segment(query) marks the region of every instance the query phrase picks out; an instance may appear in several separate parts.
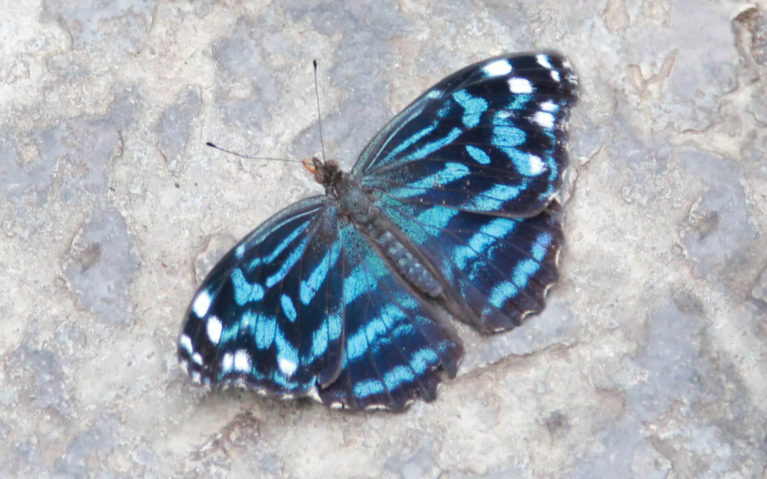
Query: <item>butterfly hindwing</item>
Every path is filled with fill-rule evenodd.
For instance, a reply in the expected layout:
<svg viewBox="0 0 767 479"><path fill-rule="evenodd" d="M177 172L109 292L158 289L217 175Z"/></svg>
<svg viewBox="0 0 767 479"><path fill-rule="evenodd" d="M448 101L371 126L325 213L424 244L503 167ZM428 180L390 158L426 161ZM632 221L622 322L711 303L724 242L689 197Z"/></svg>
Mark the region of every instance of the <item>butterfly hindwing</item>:
<svg viewBox="0 0 767 479"><path fill-rule="evenodd" d="M560 184L566 161L564 124L570 107L575 100L576 78L564 59L554 53L494 58L468 67L449 76L428 90L392 120L365 149L353 171L362 176L363 187L381 191L404 202L447 206L458 209L515 217L533 216L545 207Z"/></svg>
<svg viewBox="0 0 767 479"><path fill-rule="evenodd" d="M374 407L401 410L416 397L429 401L435 399L440 367L451 377L455 375L463 351L460 341L451 329L439 320L439 313L431 308L429 304L415 296L396 278L390 268L373 249L365 238L350 224L342 229L345 278L344 288L346 339L344 366L338 379L320 392L323 402L335 406L357 409Z"/></svg>
<svg viewBox="0 0 767 479"><path fill-rule="evenodd" d="M443 206L417 205L402 202L382 195L380 202L390 219L407 234L441 271L463 301L467 314L458 318L487 333L515 328L527 314L540 312L543 308L545 292L557 279L556 264L562 237L559 207L554 201L548 208L532 218L509 218L473 212L461 211Z"/></svg>

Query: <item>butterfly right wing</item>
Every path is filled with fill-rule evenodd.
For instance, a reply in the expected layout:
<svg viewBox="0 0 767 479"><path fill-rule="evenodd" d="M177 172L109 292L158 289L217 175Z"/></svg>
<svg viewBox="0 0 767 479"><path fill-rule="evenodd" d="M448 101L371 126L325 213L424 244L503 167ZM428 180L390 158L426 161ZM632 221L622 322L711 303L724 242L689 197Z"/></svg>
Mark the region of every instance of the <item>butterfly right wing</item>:
<svg viewBox="0 0 767 479"><path fill-rule="evenodd" d="M562 235L560 215L552 196L559 187L567 161L565 126L569 111L577 99L577 78L564 57L554 53L512 55L488 59L455 72L433 86L396 116L366 147L353 170L381 210L428 259L441 272L457 317L486 333L515 328L524 317L542 310L546 291L557 278L556 262Z"/></svg>
<svg viewBox="0 0 767 479"><path fill-rule="evenodd" d="M494 57L466 67L441 80L403 110L378 133L363 151L351 172L361 177L364 188L383 192L401 202L422 206L445 206L458 210L513 218L532 217L544 210L560 185L567 162L565 126L569 111L577 98L577 77L563 57L552 52Z"/></svg>

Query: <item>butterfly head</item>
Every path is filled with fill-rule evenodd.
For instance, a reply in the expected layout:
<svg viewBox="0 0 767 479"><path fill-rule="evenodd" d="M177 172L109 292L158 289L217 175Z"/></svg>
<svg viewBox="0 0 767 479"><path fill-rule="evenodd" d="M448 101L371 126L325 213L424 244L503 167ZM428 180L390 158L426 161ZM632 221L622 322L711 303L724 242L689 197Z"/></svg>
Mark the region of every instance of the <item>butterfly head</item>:
<svg viewBox="0 0 767 479"><path fill-rule="evenodd" d="M326 187L331 187L339 181L343 174L341 171L337 162L333 160L324 161L316 157L309 159L305 159L302 161L303 165L314 177L318 183Z"/></svg>

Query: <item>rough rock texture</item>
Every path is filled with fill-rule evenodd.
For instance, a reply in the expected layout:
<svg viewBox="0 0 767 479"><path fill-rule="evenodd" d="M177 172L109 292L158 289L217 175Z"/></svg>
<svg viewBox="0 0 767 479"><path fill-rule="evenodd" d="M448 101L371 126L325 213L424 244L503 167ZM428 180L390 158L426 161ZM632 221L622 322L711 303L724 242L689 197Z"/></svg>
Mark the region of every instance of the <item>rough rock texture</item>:
<svg viewBox="0 0 767 479"><path fill-rule="evenodd" d="M73 8L66 1L0 2L0 269L3 273L0 304L0 477L510 477L767 478L767 135L767 4L762 2L648 1L475 1L419 2L363 1L207 2L100 1ZM176 363L175 342L185 308L201 276L236 239L287 203L317 190L310 177L296 165L239 159L203 147L208 139L252 155L298 159L319 153L311 59L319 59L326 150L348 168L371 135L393 114L439 78L469 63L497 53L543 49L563 51L579 72L582 98L570 121L572 166L565 198L567 244L561 253L561 281L550 291L548 309L511 333L487 338L460 328L468 352L458 378L447 382L435 403L417 402L406 414L333 412L311 402L273 402L237 390L212 395L188 383Z"/></svg>

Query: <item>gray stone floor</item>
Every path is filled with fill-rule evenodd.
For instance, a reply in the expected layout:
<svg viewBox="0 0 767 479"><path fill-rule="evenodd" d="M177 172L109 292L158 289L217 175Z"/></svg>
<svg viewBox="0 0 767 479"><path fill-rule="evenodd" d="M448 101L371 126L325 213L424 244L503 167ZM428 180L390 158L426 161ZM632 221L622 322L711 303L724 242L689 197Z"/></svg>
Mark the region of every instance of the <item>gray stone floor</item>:
<svg viewBox="0 0 767 479"><path fill-rule="evenodd" d="M767 478L767 38L767 3L728 1L556 1L336 2L162 2L125 0L82 2L0 2L0 327L0 474L4 477L382 477ZM185 308L201 276L234 241L281 207L318 189L302 168L289 164L238 159L203 147L208 140L254 155L298 159L319 153L311 59L319 59L326 149L348 167L377 128L425 88L464 64L503 52L555 48L568 56L581 77L581 100L570 122L572 166L565 195L567 243L561 257L561 281L550 291L548 309L511 333L486 339L461 328L468 353L458 378L447 382L434 403L416 403L406 414L335 412L311 402L273 402L236 389L212 395L188 383L176 363L175 342Z"/></svg>

